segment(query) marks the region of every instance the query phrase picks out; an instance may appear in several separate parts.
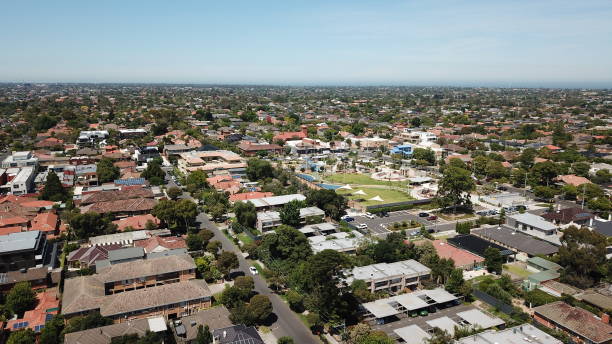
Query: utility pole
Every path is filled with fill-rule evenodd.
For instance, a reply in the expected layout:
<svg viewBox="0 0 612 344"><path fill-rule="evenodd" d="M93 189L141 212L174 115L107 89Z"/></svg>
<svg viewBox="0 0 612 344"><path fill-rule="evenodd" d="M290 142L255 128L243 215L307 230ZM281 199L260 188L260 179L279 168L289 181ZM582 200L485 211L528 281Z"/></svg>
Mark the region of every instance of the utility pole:
<svg viewBox="0 0 612 344"><path fill-rule="evenodd" d="M583 185L583 191L582 202L581 209L584 209L585 195L585 189L586 183L581 184Z"/></svg>

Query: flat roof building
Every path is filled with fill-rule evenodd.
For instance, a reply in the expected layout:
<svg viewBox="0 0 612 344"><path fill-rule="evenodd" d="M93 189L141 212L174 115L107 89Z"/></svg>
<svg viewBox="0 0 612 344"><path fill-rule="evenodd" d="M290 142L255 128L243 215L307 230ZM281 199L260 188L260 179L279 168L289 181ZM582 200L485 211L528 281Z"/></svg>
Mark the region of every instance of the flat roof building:
<svg viewBox="0 0 612 344"><path fill-rule="evenodd" d="M429 279L432 270L417 261L412 259L393 263L384 263L376 264L360 267L356 267L351 270L346 272L346 283L350 285L355 280L361 280L366 282L371 293L381 291L398 292L407 288L414 289L424 280Z"/></svg>

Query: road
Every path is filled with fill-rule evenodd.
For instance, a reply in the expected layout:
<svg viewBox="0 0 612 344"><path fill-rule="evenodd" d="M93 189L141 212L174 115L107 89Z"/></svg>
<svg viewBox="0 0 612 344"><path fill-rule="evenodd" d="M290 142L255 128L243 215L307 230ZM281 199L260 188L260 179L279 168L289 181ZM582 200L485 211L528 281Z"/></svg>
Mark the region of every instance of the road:
<svg viewBox="0 0 612 344"><path fill-rule="evenodd" d="M274 312L277 317L276 321L271 325L271 329L276 337L288 336L293 338L296 343L304 344L315 343L320 343L319 339L313 335L300 319L278 295L274 294L265 281L257 274L254 278L255 291L260 294L268 296L272 304ZM239 259L240 267L233 272L240 270L246 275L250 275L249 268L251 266L247 260L243 257L242 253L236 245L225 236L213 222L209 220L205 213L200 213L196 219L200 224L200 228L205 228L214 232L214 239L220 241L222 245L222 249L226 251L231 251L237 254Z"/></svg>

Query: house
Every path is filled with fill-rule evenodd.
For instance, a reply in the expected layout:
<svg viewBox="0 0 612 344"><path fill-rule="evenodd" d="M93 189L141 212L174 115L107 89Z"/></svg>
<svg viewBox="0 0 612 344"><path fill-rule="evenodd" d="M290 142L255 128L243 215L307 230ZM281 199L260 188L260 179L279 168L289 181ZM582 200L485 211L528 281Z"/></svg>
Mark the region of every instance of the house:
<svg viewBox="0 0 612 344"><path fill-rule="evenodd" d="M99 142L103 142L109 136L109 132L105 130L95 130L91 131L81 131L77 139L76 143L80 145L84 145L91 144Z"/></svg>
<svg viewBox="0 0 612 344"><path fill-rule="evenodd" d="M559 330L569 335L574 341L579 343L600 344L607 344L612 343L612 327L609 323L609 316L605 315L600 319L593 314L581 308L571 306L566 303L561 301L551 303L533 308L534 313L532 318L540 324L552 329Z"/></svg>
<svg viewBox="0 0 612 344"><path fill-rule="evenodd" d="M513 229L535 237L539 239L547 241L557 246L561 245L559 237L557 233L558 226L553 223L545 220L543 217L529 213L525 213L521 214L516 214L508 216L506 220L507 226Z"/></svg>
<svg viewBox="0 0 612 344"><path fill-rule="evenodd" d="M482 266L484 262L484 258L462 249L451 245L443 240L434 240L432 243L439 257L447 259L452 259L456 268L460 268L464 270L471 270Z"/></svg>
<svg viewBox="0 0 612 344"><path fill-rule="evenodd" d="M349 254L355 253L357 249L361 244L363 240L363 234L358 231L354 230L350 232L342 232L325 235L320 235L308 237L310 245L314 253L317 253L327 249L334 250L338 252L343 252Z"/></svg>
<svg viewBox="0 0 612 344"><path fill-rule="evenodd" d="M422 280L429 280L431 273L431 269L414 260L398 261L400 262L374 264L360 267L356 267L349 271L346 271L346 277L345 281L349 286L355 280L361 280L367 283L369 291L373 293L381 291L395 293L407 289L415 290L420 284Z"/></svg>
<svg viewBox="0 0 612 344"><path fill-rule="evenodd" d="M173 327L175 340L177 344L189 344L194 343L197 337L199 326L208 326L211 331L223 328L231 327L232 323L229 319L230 314L227 308L223 306L219 306L208 309L186 316L174 321Z"/></svg>
<svg viewBox="0 0 612 344"><path fill-rule="evenodd" d="M160 157L160 154L157 147L155 146L143 146L145 147L140 147L135 150L132 156L132 159L138 163L144 163L152 160L153 159Z"/></svg>
<svg viewBox="0 0 612 344"><path fill-rule="evenodd" d="M276 144L263 144L253 143L246 141L237 145L243 155L251 157L263 153L271 155L277 155L283 153L284 149L280 146Z"/></svg>
<svg viewBox="0 0 612 344"><path fill-rule="evenodd" d="M76 269L87 268L91 268L95 267L96 262L99 261L108 259L108 252L115 249L119 249L123 246L116 244L111 245L97 246L82 247L70 252L67 257L67 263L69 268Z"/></svg>
<svg viewBox="0 0 612 344"><path fill-rule="evenodd" d="M528 256L544 255L549 256L558 252L559 248L558 246L546 241L534 237L524 233L505 226L494 226L473 230L470 234L477 236L508 249L515 250Z"/></svg>
<svg viewBox="0 0 612 344"><path fill-rule="evenodd" d="M2 162L1 167L5 169L12 168L35 167L39 164L38 163L39 159L30 151L14 151L11 155L7 156Z"/></svg>
<svg viewBox="0 0 612 344"><path fill-rule="evenodd" d="M0 236L0 273L5 273L11 271L17 271L21 269L26 269L40 267L47 265L51 258L54 245L48 244L45 232L37 231L28 231L8 234Z"/></svg>
<svg viewBox="0 0 612 344"><path fill-rule="evenodd" d="M213 338L213 342L216 344L241 344L245 343L254 344L264 344L264 342L258 333L256 327L247 327L243 324L239 324L224 328L216 329L212 332Z"/></svg>
<svg viewBox="0 0 612 344"><path fill-rule="evenodd" d="M555 211L549 212L542 215L545 220L552 222L557 225L568 225L575 224L580 226L584 225L586 226L590 224L595 217L593 214L580 208L576 207L571 208L559 209Z"/></svg>
<svg viewBox="0 0 612 344"><path fill-rule="evenodd" d="M37 303L34 309L26 311L25 312L22 318L8 320L5 328L9 331L16 331L28 328L36 333L40 333L45 326L46 322L51 320L53 316L59 313L59 306L60 302L57 293L56 289L50 289L36 294Z"/></svg>
<svg viewBox="0 0 612 344"><path fill-rule="evenodd" d="M268 231L274 229L282 224L281 220L280 213L276 211L267 211L263 212L257 212L257 218L256 227L259 231L263 232ZM316 207L307 207L299 209L300 215L300 222L306 224L311 224L318 223L322 221L325 215L324 211Z"/></svg>
<svg viewBox="0 0 612 344"><path fill-rule="evenodd" d="M81 212L94 212L102 214L108 213L115 216L124 215L130 215L145 214L149 213L157 203L156 200L148 198L136 198L138 199L118 200L114 201L100 202L83 206L81 208Z"/></svg>
<svg viewBox="0 0 612 344"><path fill-rule="evenodd" d="M404 156L411 156L413 151L413 149L412 145L406 144L402 145L398 145L394 147L390 150L390 154L400 154Z"/></svg>
<svg viewBox="0 0 612 344"><path fill-rule="evenodd" d="M134 244L137 247L142 247L147 254L154 252L160 252L178 249L186 249L187 247L186 241L181 237L174 236L164 237L157 236L153 236L147 239L135 241Z"/></svg>
<svg viewBox="0 0 612 344"><path fill-rule="evenodd" d="M270 197L274 196L275 195L271 192L264 192L254 191L252 192L238 193L230 195L229 198L230 203L234 203L238 201L243 201L261 198Z"/></svg>
<svg viewBox="0 0 612 344"><path fill-rule="evenodd" d="M53 235L57 233L59 226L59 219L58 215L53 212L44 212L38 214L31 222L31 227L28 229L31 230L45 232L50 235Z"/></svg>
<svg viewBox="0 0 612 344"><path fill-rule="evenodd" d="M180 155L182 153L188 152L194 149L184 144L172 144L170 145L164 145L163 152L164 155L168 157L173 155L176 156Z"/></svg>
<svg viewBox="0 0 612 344"><path fill-rule="evenodd" d="M279 208L290 202L294 200L302 201L307 200L305 196L301 194L290 194L286 195L267 197L260 198L254 199L244 200L241 202L251 202L255 207L257 211L270 210Z"/></svg>
<svg viewBox="0 0 612 344"><path fill-rule="evenodd" d="M128 217L113 221L114 224L117 225L117 230L122 231L127 229L136 230L142 230L147 229L147 226L152 226L152 228L156 228L160 225L161 221L151 214L145 214L141 215L137 215Z"/></svg>
<svg viewBox="0 0 612 344"><path fill-rule="evenodd" d="M244 176L246 172L246 161L239 155L233 152L225 150L216 150L212 151L195 151L180 153L177 162L177 166L181 172L187 174L197 170L201 170L207 172L209 176L218 175Z"/></svg>
<svg viewBox="0 0 612 344"><path fill-rule="evenodd" d="M164 333L167 329L165 320L162 316L154 317L113 324L65 334L64 339L64 344L111 344L113 339L127 335L133 335L144 336L147 332Z"/></svg>
<svg viewBox="0 0 612 344"><path fill-rule="evenodd" d="M273 142L282 142L290 140L302 139L307 137L307 127L302 125L301 130L302 131L294 132L286 132L280 133L274 136L273 137Z"/></svg>
<svg viewBox="0 0 612 344"><path fill-rule="evenodd" d="M571 174L573 175L561 175L556 177L555 180L562 184L563 185L572 185L576 187L581 186L579 185L587 184L591 183L590 180L584 177L578 176Z"/></svg>
<svg viewBox="0 0 612 344"><path fill-rule="evenodd" d="M32 189L34 180L36 176L36 168L31 166L27 167L16 169L15 173L11 179L11 175L9 175L9 180L7 184L0 186L6 193L14 195L21 195L28 194L31 189Z"/></svg>

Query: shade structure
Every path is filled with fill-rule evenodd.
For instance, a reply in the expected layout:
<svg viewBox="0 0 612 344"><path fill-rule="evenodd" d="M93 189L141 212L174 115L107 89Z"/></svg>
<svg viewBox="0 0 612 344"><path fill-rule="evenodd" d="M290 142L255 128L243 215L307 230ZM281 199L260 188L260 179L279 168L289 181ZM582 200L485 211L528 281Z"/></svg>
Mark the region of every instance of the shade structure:
<svg viewBox="0 0 612 344"><path fill-rule="evenodd" d="M363 190L359 190L353 193L356 195L366 195L366 194Z"/></svg>
<svg viewBox="0 0 612 344"><path fill-rule="evenodd" d="M369 199L371 201L378 201L380 202L385 201L378 195L374 197Z"/></svg>

